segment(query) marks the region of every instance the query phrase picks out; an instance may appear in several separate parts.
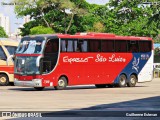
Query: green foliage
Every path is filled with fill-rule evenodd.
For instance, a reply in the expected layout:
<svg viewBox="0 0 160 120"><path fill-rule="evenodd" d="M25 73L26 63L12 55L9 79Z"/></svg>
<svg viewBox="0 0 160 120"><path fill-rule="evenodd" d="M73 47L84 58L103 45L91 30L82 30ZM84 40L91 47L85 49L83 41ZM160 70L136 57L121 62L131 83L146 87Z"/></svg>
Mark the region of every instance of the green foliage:
<svg viewBox="0 0 160 120"><path fill-rule="evenodd" d="M21 27L22 35L23 36L31 33L31 29L37 26L42 26L51 28L57 33L65 33L74 34L77 32L84 32L88 31L97 32L102 32L113 33L119 35L143 36L155 37L157 42L160 41L158 36L160 29L159 16L160 18L160 4L159 0L147 0L148 2L145 0L110 0L108 4L104 5L89 4L84 0L38 0L34 1L30 0L16 0L14 1L24 4L16 6L15 11L19 17L30 15L33 20L25 24L23 29Z"/></svg>
<svg viewBox="0 0 160 120"><path fill-rule="evenodd" d="M115 33L119 35L126 35L141 36L145 36L156 37L158 34L158 30L160 29L158 26L158 22L154 20L153 21L153 16L155 13L151 4L153 4L154 3L144 2L147 0L134 0L130 1L126 0L120 0L116 1L114 0L110 0L109 3L110 8L113 8L109 11L114 15L114 22L112 23L113 27L112 30L108 29L106 29L107 32L111 32ZM158 5L156 6L157 10L158 12L159 10ZM108 20L106 20L106 25L108 22ZM154 0L154 2L157 1L158 3L158 0ZM160 4L159 2L158 4Z"/></svg>
<svg viewBox="0 0 160 120"><path fill-rule="evenodd" d="M9 36L6 35L6 33L3 28L3 27L0 26L0 36L1 38L5 38Z"/></svg>
<svg viewBox="0 0 160 120"><path fill-rule="evenodd" d="M86 5L84 4L88 4L84 1L86 0L50 0L44 1L46 0L37 0L35 1L27 0L23 2L23 0L14 0L15 2L22 3L20 2L24 3L15 7L15 11L19 17L30 15L33 20L34 21L38 22L39 25L41 25L52 28L54 30L57 32L66 33L70 33L72 34L76 32L75 29L76 29L75 26L74 21L77 16L79 16L79 17L87 13L86 9L85 11ZM25 32L24 28L21 34L25 35L26 33L23 33L23 31ZM28 29L29 27L30 29L30 24L26 24L26 26L29 25ZM28 34L28 30L27 29L27 34ZM77 25L76 27L78 27Z"/></svg>
<svg viewBox="0 0 160 120"><path fill-rule="evenodd" d="M32 27L34 28L30 29L30 33L31 35L42 34L53 34L55 32L50 28L42 26L35 26L37 27Z"/></svg>

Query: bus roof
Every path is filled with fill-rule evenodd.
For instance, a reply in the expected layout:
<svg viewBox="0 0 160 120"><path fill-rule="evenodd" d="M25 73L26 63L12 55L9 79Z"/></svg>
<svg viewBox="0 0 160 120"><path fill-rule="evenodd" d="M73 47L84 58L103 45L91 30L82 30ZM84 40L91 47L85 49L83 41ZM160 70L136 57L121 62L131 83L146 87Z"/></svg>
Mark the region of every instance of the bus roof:
<svg viewBox="0 0 160 120"><path fill-rule="evenodd" d="M17 41L11 40L13 39L5 38L0 38L0 44L2 44L8 46L18 46L19 42Z"/></svg>
<svg viewBox="0 0 160 120"><path fill-rule="evenodd" d="M97 33L90 32L86 33L76 33L75 35L65 34L59 34L61 33L55 34L48 34L40 35L26 36L27 37L39 37L50 38L55 37L53 38L57 37L59 38L74 39L107 39L122 40L152 40L152 38L148 37L144 37L128 36L120 36L110 33Z"/></svg>

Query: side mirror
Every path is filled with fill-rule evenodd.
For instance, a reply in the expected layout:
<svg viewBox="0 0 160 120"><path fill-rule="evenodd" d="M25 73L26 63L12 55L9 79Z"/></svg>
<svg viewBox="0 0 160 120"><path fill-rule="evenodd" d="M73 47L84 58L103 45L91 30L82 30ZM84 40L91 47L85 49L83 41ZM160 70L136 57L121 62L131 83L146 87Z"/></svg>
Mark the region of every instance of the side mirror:
<svg viewBox="0 0 160 120"><path fill-rule="evenodd" d="M36 66L39 67L40 65L40 59L43 58L43 55L42 55L38 56L38 57L36 61Z"/></svg>
<svg viewBox="0 0 160 120"><path fill-rule="evenodd" d="M9 61L15 57L14 55L10 55L7 59L7 64L9 67Z"/></svg>

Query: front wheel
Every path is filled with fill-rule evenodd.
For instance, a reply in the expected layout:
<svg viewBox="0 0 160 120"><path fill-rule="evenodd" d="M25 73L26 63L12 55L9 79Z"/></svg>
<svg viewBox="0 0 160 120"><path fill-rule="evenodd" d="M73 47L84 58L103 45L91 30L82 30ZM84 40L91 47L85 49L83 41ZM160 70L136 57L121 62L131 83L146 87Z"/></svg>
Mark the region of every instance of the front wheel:
<svg viewBox="0 0 160 120"><path fill-rule="evenodd" d="M8 76L4 74L0 74L0 86L5 86L9 85L9 80Z"/></svg>
<svg viewBox="0 0 160 120"><path fill-rule="evenodd" d="M60 77L60 79L58 81L58 85L56 86L55 87L56 90L62 90L66 88L67 86L67 79L64 77Z"/></svg>
<svg viewBox="0 0 160 120"><path fill-rule="evenodd" d="M131 75L128 83L127 84L128 87L135 87L137 81L137 77L135 75Z"/></svg>
<svg viewBox="0 0 160 120"><path fill-rule="evenodd" d="M125 87L126 85L126 80L127 80L126 76L122 74L123 75L120 75L118 83L118 87Z"/></svg>
<svg viewBox="0 0 160 120"><path fill-rule="evenodd" d="M41 91L45 88L43 87L34 87L34 89L38 91Z"/></svg>

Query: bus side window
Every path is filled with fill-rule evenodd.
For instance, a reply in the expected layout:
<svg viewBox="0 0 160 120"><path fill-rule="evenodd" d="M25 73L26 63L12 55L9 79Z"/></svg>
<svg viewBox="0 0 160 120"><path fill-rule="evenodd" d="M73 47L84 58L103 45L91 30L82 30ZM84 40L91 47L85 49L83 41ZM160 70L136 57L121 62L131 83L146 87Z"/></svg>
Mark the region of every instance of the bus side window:
<svg viewBox="0 0 160 120"><path fill-rule="evenodd" d="M127 41L125 40L115 40L115 51L118 52L127 52Z"/></svg>
<svg viewBox="0 0 160 120"><path fill-rule="evenodd" d="M140 52L150 52L152 48L152 44L151 41L139 41L139 44Z"/></svg>
<svg viewBox="0 0 160 120"><path fill-rule="evenodd" d="M73 40L68 40L67 52L73 52Z"/></svg>
<svg viewBox="0 0 160 120"><path fill-rule="evenodd" d="M17 48L16 46L5 46L10 54L10 55L14 55Z"/></svg>
<svg viewBox="0 0 160 120"><path fill-rule="evenodd" d="M78 40L74 40L74 51L76 52L80 52L79 48L78 47Z"/></svg>
<svg viewBox="0 0 160 120"><path fill-rule="evenodd" d="M6 60L7 58L1 46L0 48L0 60Z"/></svg>
<svg viewBox="0 0 160 120"><path fill-rule="evenodd" d="M101 50L102 48L102 52L114 52L114 40L102 40L101 48L102 46Z"/></svg>
<svg viewBox="0 0 160 120"><path fill-rule="evenodd" d="M87 52L87 51L88 47L87 49L88 44L87 46L87 41L83 41L83 43L81 45L82 52Z"/></svg>
<svg viewBox="0 0 160 120"><path fill-rule="evenodd" d="M61 40L61 52L66 52L66 41L65 40Z"/></svg>
<svg viewBox="0 0 160 120"><path fill-rule="evenodd" d="M136 41L128 41L128 52L138 52L139 51L138 42Z"/></svg>
<svg viewBox="0 0 160 120"><path fill-rule="evenodd" d="M100 52L101 50L101 41L95 40L90 40L89 43L89 51L92 52Z"/></svg>
<svg viewBox="0 0 160 120"><path fill-rule="evenodd" d="M74 41L75 52L87 52L87 41L85 40L79 40L77 41L78 40Z"/></svg>

